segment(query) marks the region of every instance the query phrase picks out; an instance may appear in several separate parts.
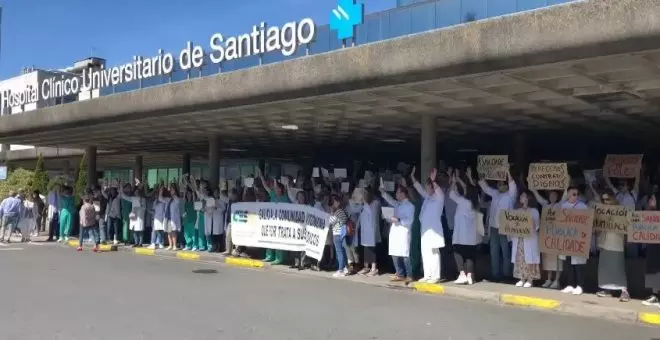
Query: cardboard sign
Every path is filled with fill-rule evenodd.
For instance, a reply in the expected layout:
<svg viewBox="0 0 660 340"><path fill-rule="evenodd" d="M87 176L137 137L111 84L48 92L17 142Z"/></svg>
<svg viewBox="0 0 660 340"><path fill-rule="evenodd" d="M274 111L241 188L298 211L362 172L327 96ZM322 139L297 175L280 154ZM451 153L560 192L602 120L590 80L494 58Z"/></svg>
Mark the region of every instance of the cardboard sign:
<svg viewBox="0 0 660 340"><path fill-rule="evenodd" d="M347 169L343 168L335 168L334 171L334 177L340 179L348 178L347 177Z"/></svg>
<svg viewBox="0 0 660 340"><path fill-rule="evenodd" d="M385 190L385 191L390 192L394 192L395 190L395 182L393 181L386 181L384 182L383 182Z"/></svg>
<svg viewBox="0 0 660 340"><path fill-rule="evenodd" d="M591 244L594 215L594 210L590 209L571 209L553 208L546 206L542 209L539 243L541 253L545 253L588 258Z"/></svg>
<svg viewBox="0 0 660 340"><path fill-rule="evenodd" d="M477 161L477 170L479 174L479 179L489 180L506 181L508 172L510 167L508 160L508 155L479 155Z"/></svg>
<svg viewBox="0 0 660 340"><path fill-rule="evenodd" d="M498 216L499 224L499 234L508 235L514 237L521 237L523 238L531 236L533 231L533 222L532 217L529 211L518 209L501 210Z"/></svg>
<svg viewBox="0 0 660 340"><path fill-rule="evenodd" d="M632 222L632 210L627 207L619 205L612 205L596 204L594 207L595 212L594 217L594 224L593 229L596 231L609 232L613 232L621 234L627 234Z"/></svg>
<svg viewBox="0 0 660 340"><path fill-rule="evenodd" d="M639 154L621 155L614 155L608 154L606 157L603 168L603 174L605 177L622 178L636 178L639 176L642 163L643 155Z"/></svg>
<svg viewBox="0 0 660 340"><path fill-rule="evenodd" d="M660 244L660 211L638 211L632 213L632 219L631 217L632 224L630 228L628 228L628 242L633 243L650 243Z"/></svg>
<svg viewBox="0 0 660 340"><path fill-rule="evenodd" d="M247 188L253 187L254 183L254 178L247 177L243 179L243 183L245 187L249 187Z"/></svg>
<svg viewBox="0 0 660 340"><path fill-rule="evenodd" d="M318 178L319 176L319 169L318 167L314 167L312 173L312 177L314 178Z"/></svg>
<svg viewBox="0 0 660 340"><path fill-rule="evenodd" d="M348 193L350 188L350 183L348 182L342 182L341 185L341 192L344 193Z"/></svg>
<svg viewBox="0 0 660 340"><path fill-rule="evenodd" d="M531 163L529 167L529 172L527 180L530 189L535 190L564 190L568 188L570 179L569 177L566 163Z"/></svg>

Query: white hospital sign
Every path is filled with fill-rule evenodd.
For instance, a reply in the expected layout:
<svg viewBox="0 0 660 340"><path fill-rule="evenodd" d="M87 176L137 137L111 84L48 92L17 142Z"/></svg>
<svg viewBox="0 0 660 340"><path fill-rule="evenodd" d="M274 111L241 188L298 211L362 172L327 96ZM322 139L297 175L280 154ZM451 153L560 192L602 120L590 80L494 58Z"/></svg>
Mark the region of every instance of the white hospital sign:
<svg viewBox="0 0 660 340"><path fill-rule="evenodd" d="M309 44L314 40L316 32L315 22L310 18L305 18L299 21L289 22L280 27L276 26L269 27L263 22L258 25L254 25L251 32L234 36L226 37L219 33L214 34L210 37L207 51L201 46L188 41L185 47L176 55L159 50L156 56L149 58L134 56L132 62L109 68L83 70L81 75L63 74L43 80L38 87L29 86L19 92L13 92L8 89L0 89L0 107L5 108L18 106L49 99L78 94L80 92L88 91L158 76L171 74L175 69L184 70L202 67L205 61L205 55L214 64L219 64L223 62L272 52L279 51L285 56L292 56L301 45Z"/></svg>

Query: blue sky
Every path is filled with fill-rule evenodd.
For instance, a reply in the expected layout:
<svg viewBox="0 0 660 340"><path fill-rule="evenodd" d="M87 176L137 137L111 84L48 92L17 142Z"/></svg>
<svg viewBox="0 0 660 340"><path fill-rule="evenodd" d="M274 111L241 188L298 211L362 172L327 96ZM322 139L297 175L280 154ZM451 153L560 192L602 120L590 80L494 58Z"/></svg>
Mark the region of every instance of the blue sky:
<svg viewBox="0 0 660 340"><path fill-rule="evenodd" d="M109 65L123 64L130 61L133 55L154 56L159 48L175 53L185 46L187 40L206 45L212 34L218 32L226 36L249 32L254 24L264 21L271 25L279 25L285 22L310 17L319 25L327 24L330 12L338 0L118 0L106 1L62 0L0 0L0 4L3 8L0 60L0 80L18 75L22 67L31 66L44 69L61 68L92 55L107 59ZM362 0L368 13L395 7L396 0Z"/></svg>

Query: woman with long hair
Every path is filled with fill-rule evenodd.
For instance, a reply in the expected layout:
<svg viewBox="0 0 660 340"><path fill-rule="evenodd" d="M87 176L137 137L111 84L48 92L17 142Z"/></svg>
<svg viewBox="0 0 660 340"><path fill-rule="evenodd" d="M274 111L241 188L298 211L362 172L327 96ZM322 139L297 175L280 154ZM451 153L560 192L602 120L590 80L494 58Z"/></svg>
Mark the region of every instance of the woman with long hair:
<svg viewBox="0 0 660 340"><path fill-rule="evenodd" d="M197 213L194 206L194 195L192 190L188 188L185 193L184 199L183 210L183 231L185 243L185 247L184 250L191 251L196 248L195 241L195 227L197 219Z"/></svg>
<svg viewBox="0 0 660 340"><path fill-rule="evenodd" d="M541 257L542 261L541 262L542 270L546 272L548 278L542 286L543 288L558 289L561 287L559 281L564 265L564 261L556 254L541 253ZM548 196L548 200L541 196L537 190L530 190L535 197L538 203L543 206L547 206L551 208L559 208L562 203L560 200L560 193L557 191L549 191Z"/></svg>
<svg viewBox="0 0 660 340"><path fill-rule="evenodd" d="M459 277L453 283L473 285L474 281L474 274L477 250L477 246L480 242L477 227L476 212L479 208L479 200L478 193L475 187L468 187L461 178L457 169L453 173L449 172L450 184L449 198L456 203L456 208L454 216L454 226L452 240L454 252L454 256L459 272ZM472 173L468 167L468 174Z"/></svg>
<svg viewBox="0 0 660 340"><path fill-rule="evenodd" d="M338 195L332 195L330 199L331 214L329 219L329 223L333 236L333 242L335 247L337 262L337 272L332 276L337 277L346 276L349 272L346 263L346 257L345 250L343 246L343 238L342 231L348 219L348 215L342 206L342 201Z"/></svg>
<svg viewBox="0 0 660 340"><path fill-rule="evenodd" d="M511 256L514 267L514 277L520 280L516 284L517 287L529 288L533 286L533 281L541 278L540 267L540 252L538 244L538 231L540 227L540 217L536 205L533 194L528 191L524 190L519 193L516 205L516 209L524 211L530 214L532 219L532 226L531 235L527 237L514 237L512 240L512 252Z"/></svg>
<svg viewBox="0 0 660 340"><path fill-rule="evenodd" d="M653 244L646 244L646 269L645 284L651 291L651 296L643 302L644 305L651 306L660 307L660 243L655 243ZM648 198L645 210L654 211L658 211L657 193L652 193Z"/></svg>

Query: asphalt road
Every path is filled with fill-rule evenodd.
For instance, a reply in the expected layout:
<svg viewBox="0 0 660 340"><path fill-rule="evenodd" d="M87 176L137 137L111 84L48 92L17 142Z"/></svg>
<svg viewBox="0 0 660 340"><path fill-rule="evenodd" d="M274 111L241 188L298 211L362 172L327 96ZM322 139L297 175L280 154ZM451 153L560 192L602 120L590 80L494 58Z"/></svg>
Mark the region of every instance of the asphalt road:
<svg viewBox="0 0 660 340"><path fill-rule="evenodd" d="M624 339L628 340L660 338L660 330L656 328L514 308L375 287L334 279L295 276L262 271L117 253L96 254L88 252L81 253L51 245L12 245L17 251L0 251L0 339L61 339L65 340L116 339L177 339L283 340L288 339L391 339L395 340L454 339L562 339Z"/></svg>

